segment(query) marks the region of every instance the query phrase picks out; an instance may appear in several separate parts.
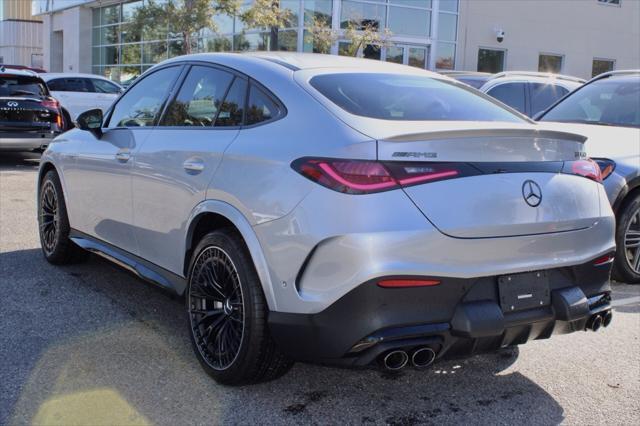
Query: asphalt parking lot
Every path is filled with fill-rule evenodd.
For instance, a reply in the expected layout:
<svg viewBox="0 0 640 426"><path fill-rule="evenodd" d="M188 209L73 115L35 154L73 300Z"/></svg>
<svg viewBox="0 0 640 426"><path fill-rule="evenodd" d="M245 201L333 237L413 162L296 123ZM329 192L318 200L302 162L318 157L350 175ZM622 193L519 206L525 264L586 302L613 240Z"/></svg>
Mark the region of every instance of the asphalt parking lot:
<svg viewBox="0 0 640 426"><path fill-rule="evenodd" d="M355 371L299 364L281 379L263 385L229 389L215 384L201 369L191 350L182 303L95 256L83 264L57 268L45 263L39 249L35 208L36 155L0 154L0 159L0 409L0 425L9 424L231 424L484 424L640 424L640 286L614 284L615 317L610 327L598 333L582 332L529 343L515 352L479 356L461 361L441 362L425 372L406 369L397 376L370 370Z"/></svg>

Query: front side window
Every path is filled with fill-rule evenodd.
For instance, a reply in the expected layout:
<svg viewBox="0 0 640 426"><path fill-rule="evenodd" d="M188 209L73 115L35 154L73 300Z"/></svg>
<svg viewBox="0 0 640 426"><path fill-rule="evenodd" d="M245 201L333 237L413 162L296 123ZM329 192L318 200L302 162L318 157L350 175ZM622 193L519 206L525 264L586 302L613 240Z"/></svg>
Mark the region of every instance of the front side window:
<svg viewBox="0 0 640 426"><path fill-rule="evenodd" d="M437 79L415 75L367 73L321 74L312 78L310 84L324 96L341 108L352 114L366 117L389 120L421 120L468 121L496 121L519 122L523 119L467 88Z"/></svg>
<svg viewBox="0 0 640 426"><path fill-rule="evenodd" d="M541 121L567 122L619 126L640 128L640 78L635 76L602 79L584 86L575 91L543 116Z"/></svg>
<svg viewBox="0 0 640 426"><path fill-rule="evenodd" d="M98 93L117 94L121 92L120 87L108 81L100 79L91 79L91 83L93 84L94 92Z"/></svg>
<svg viewBox="0 0 640 426"><path fill-rule="evenodd" d="M486 93L493 97L524 114L526 114L525 93L525 89L526 87L524 83L503 83L492 88Z"/></svg>
<svg viewBox="0 0 640 426"><path fill-rule="evenodd" d="M194 126L209 127L213 125L227 90L233 79L233 75L225 71L209 67L199 66L193 66L181 87L176 98L171 103L162 121L161 126Z"/></svg>
<svg viewBox="0 0 640 426"><path fill-rule="evenodd" d="M496 73L504 71L505 61L505 50L484 49L480 48L478 54L478 60L477 71L481 72Z"/></svg>
<svg viewBox="0 0 640 426"><path fill-rule="evenodd" d="M107 127L130 127L151 126L153 125L168 94L180 72L182 66L175 66L159 70L145 77L134 85L117 103L115 106Z"/></svg>
<svg viewBox="0 0 640 426"><path fill-rule="evenodd" d="M539 59L538 72L560 73L562 69L563 60L563 56L559 55L547 54L539 54Z"/></svg>
<svg viewBox="0 0 640 426"><path fill-rule="evenodd" d="M278 104L273 101L271 97L266 94L263 90L252 84L250 90L247 106L247 117L246 119L247 125L251 125L277 118L282 112Z"/></svg>
<svg viewBox="0 0 640 426"><path fill-rule="evenodd" d="M531 103L532 116L534 116L538 113L544 110L568 93L568 90L561 86L553 84L530 83Z"/></svg>

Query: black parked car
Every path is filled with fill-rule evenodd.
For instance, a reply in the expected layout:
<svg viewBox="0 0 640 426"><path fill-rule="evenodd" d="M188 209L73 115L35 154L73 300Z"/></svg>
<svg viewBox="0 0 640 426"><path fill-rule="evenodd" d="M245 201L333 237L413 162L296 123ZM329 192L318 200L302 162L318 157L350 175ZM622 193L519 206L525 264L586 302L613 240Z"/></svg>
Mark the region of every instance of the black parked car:
<svg viewBox="0 0 640 426"><path fill-rule="evenodd" d="M0 66L0 151L34 151L44 149L54 137L71 127L70 120L65 115L58 101L51 96L44 81L33 71L25 70L10 69Z"/></svg>

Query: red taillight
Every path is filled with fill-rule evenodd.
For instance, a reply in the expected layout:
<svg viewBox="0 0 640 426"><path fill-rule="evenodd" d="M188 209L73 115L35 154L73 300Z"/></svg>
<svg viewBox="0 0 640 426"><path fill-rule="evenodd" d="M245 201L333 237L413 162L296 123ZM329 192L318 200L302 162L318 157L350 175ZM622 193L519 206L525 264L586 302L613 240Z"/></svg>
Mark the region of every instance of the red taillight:
<svg viewBox="0 0 640 426"><path fill-rule="evenodd" d="M378 281L378 286L385 288L403 288L420 287L424 287L435 286L440 284L440 280L426 279L386 279Z"/></svg>
<svg viewBox="0 0 640 426"><path fill-rule="evenodd" d="M41 105L47 108L56 109L60 108L59 107L59 103L57 100L53 99L49 99L47 100L43 100L41 103Z"/></svg>
<svg viewBox="0 0 640 426"><path fill-rule="evenodd" d="M603 256L595 260L593 263L594 266L601 266L613 263L614 259L614 255L613 254L610 254Z"/></svg>
<svg viewBox="0 0 640 426"><path fill-rule="evenodd" d="M574 161L566 162L563 167L563 173L572 174L582 176L593 180L597 182L602 182L602 176L600 168L598 164L594 161L590 159L586 159L582 160L578 160Z"/></svg>
<svg viewBox="0 0 640 426"><path fill-rule="evenodd" d="M351 194L365 194L379 192L413 185L479 173L467 170L468 166L464 164L444 163L421 163L383 162L357 160L301 158L291 165L295 170L311 180L336 191Z"/></svg>

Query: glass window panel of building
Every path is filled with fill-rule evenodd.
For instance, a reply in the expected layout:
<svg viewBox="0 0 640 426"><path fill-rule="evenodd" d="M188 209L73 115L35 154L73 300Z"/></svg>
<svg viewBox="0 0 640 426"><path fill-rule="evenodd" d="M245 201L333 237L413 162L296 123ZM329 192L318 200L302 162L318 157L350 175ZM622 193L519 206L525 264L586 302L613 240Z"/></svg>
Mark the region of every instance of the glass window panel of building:
<svg viewBox="0 0 640 426"><path fill-rule="evenodd" d="M392 33L391 43L400 39L404 45L409 39L427 54L423 63L417 50L411 55L405 47L381 48L374 46L364 46L358 54L371 58L398 61L400 57L404 64L428 64L429 40L433 39L436 50L436 68L449 69L454 67L457 36L458 0L439 0L438 34L432 34L432 0L280 0L280 7L289 11L289 21L277 33L277 50L318 52L308 31L314 17L331 26L335 9L340 11L335 31L341 32L350 24L360 29L368 24L380 29L389 28ZM93 9L92 54L93 72L121 82L126 82L162 60L182 54L186 51L182 36L176 28L160 24L137 29L132 23L138 9L144 6L146 0L135 0L117 3ZM263 29L247 28L238 16L215 15L211 28L205 28L191 35L190 52L269 50L273 33ZM348 41L340 40L330 50L334 53L343 54ZM242 10L248 8L252 0L244 0Z"/></svg>
<svg viewBox="0 0 640 426"><path fill-rule="evenodd" d="M539 60L538 71L543 72L556 73L560 73L562 70L563 60L563 56L554 54L539 54Z"/></svg>

